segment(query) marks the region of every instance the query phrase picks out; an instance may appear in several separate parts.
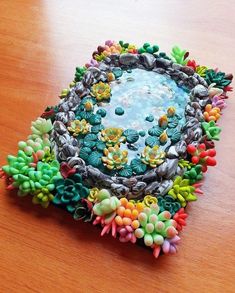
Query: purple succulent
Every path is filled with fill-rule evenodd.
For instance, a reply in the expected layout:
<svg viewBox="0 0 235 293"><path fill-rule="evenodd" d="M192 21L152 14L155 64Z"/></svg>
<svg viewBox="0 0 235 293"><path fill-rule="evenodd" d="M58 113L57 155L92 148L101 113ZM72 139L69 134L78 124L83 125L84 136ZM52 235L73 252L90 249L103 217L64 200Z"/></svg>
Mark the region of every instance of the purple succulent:
<svg viewBox="0 0 235 293"><path fill-rule="evenodd" d="M162 250L164 254L175 254L177 251L177 246L180 239L180 237L176 235L175 237L174 235L174 237L170 239L166 238L163 243L162 246Z"/></svg>
<svg viewBox="0 0 235 293"><path fill-rule="evenodd" d="M212 105L213 107L217 107L221 109L219 110L221 110L226 107L226 102L225 104L224 99L222 99L218 96L214 96L212 99Z"/></svg>

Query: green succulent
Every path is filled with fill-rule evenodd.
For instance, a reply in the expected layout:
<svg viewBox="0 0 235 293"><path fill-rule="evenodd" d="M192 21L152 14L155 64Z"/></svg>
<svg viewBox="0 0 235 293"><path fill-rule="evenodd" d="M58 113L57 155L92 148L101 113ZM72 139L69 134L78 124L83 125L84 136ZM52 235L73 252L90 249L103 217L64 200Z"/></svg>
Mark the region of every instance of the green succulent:
<svg viewBox="0 0 235 293"><path fill-rule="evenodd" d="M216 72L215 70L211 69L210 69L206 71L206 74L205 79L208 84L209 85L213 83L215 83L217 88L221 88L222 89L227 86L231 83L231 80L227 79L225 73L223 72Z"/></svg>
<svg viewBox="0 0 235 293"><path fill-rule="evenodd" d="M50 119L46 119L39 117L39 118L31 123L31 128L32 134L27 138L34 140L39 137L40 138L44 137L45 134L49 133L52 129L52 124Z"/></svg>
<svg viewBox="0 0 235 293"><path fill-rule="evenodd" d="M83 76L87 70L87 68L85 67L76 67L75 76L75 78L74 78L77 83L79 81L82 80Z"/></svg>
<svg viewBox="0 0 235 293"><path fill-rule="evenodd" d="M197 200L197 198L194 193L195 189L196 188L190 185L190 180L188 179L184 179L180 176L178 176L174 181L172 187L168 193L170 195L176 200L179 201L182 207L185 207L188 201L193 201Z"/></svg>
<svg viewBox="0 0 235 293"><path fill-rule="evenodd" d="M171 215L168 211L164 211L159 213L159 207L157 204L152 204L150 207L146 207L138 216L138 220L140 224L140 227L136 229L134 233L137 238L143 238L146 246L152 246L153 244L158 245L162 245L164 241L164 238L173 238L177 234L176 225L175 221L171 219Z"/></svg>
<svg viewBox="0 0 235 293"><path fill-rule="evenodd" d="M111 222L114 218L116 215L116 211L119 206L120 206L120 202L118 198L115 196L111 196L108 190L104 189L103 189L99 191L96 197L97 200L94 206L93 207L93 211L95 215L99 216L103 216L105 220L105 224L107 224Z"/></svg>
<svg viewBox="0 0 235 293"><path fill-rule="evenodd" d="M219 137L220 131L221 133L221 128L216 125L215 121L212 120L208 122L202 122L202 124L201 124L204 131L206 135L209 140L217 140L221 139Z"/></svg>
<svg viewBox="0 0 235 293"><path fill-rule="evenodd" d="M172 56L174 61L179 64L183 65L187 65L186 64L188 60L187 61L188 52L185 50L181 50L178 46L174 46L172 49L171 56Z"/></svg>
<svg viewBox="0 0 235 293"><path fill-rule="evenodd" d="M11 176L15 176L20 174L25 175L26 173L26 175L31 171L35 169L30 165L33 163L33 157L31 156L27 156L24 151L20 150L19 149L17 156L8 155L7 159L8 163L8 165L3 166L2 169L7 175Z"/></svg>
<svg viewBox="0 0 235 293"><path fill-rule="evenodd" d="M188 170L184 173L184 177L185 179L189 179L190 184L193 184L201 180L202 180L203 176L202 167L201 165L195 165L193 166L192 166L190 170Z"/></svg>
<svg viewBox="0 0 235 293"><path fill-rule="evenodd" d="M148 43L144 43L143 46L138 49L138 52L139 54L146 53L146 52L151 54L155 53L159 51L159 49L158 45L154 45L152 46Z"/></svg>
<svg viewBox="0 0 235 293"><path fill-rule="evenodd" d="M36 192L45 188L49 191L50 191L54 190L55 186L54 182L59 179L61 178L60 169L60 165L58 161L55 160L50 163L46 163L39 161L36 166L36 169L28 169L28 172L24 174L20 173L16 174L12 176L14 180L13 184L11 184L15 187L19 188L18 195L22 196L26 195L30 193L34 194Z"/></svg>

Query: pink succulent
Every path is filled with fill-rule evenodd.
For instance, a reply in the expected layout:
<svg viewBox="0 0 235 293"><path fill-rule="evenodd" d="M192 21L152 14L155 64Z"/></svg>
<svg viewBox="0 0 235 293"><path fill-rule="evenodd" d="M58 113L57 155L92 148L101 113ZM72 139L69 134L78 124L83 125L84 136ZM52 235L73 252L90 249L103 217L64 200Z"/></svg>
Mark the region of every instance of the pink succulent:
<svg viewBox="0 0 235 293"><path fill-rule="evenodd" d="M129 225L125 225L127 226L121 226L117 228L117 231L120 235L120 239L119 237L120 242L126 242L131 241L129 242L135 243L136 241L136 237L133 232L134 232L134 229Z"/></svg>

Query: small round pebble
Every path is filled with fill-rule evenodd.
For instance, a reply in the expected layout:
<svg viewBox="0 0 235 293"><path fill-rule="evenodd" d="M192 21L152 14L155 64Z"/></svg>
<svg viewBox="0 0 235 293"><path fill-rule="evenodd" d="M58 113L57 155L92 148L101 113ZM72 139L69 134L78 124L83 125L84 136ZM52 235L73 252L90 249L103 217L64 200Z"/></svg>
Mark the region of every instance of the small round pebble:
<svg viewBox="0 0 235 293"><path fill-rule="evenodd" d="M124 109L121 107L117 107L115 110L115 114L120 116L124 114Z"/></svg>
<svg viewBox="0 0 235 293"><path fill-rule="evenodd" d="M144 119L149 122L153 122L154 120L154 116L151 114L149 115Z"/></svg>
<svg viewBox="0 0 235 293"><path fill-rule="evenodd" d="M142 131L139 131L139 135L142 137L143 137L147 134L146 133L144 130L140 130Z"/></svg>

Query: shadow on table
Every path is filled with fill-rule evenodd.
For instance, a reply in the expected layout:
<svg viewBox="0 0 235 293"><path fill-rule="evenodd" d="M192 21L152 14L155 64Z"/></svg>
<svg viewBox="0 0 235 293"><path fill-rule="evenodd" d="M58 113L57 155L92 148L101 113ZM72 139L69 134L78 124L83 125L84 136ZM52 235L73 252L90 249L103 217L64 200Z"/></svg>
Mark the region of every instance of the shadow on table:
<svg viewBox="0 0 235 293"><path fill-rule="evenodd" d="M64 210L52 205L50 205L46 210L39 205L32 204L32 198L28 196L24 197L18 197L16 191L6 191L8 205L11 205L10 209L14 209L14 205L23 212L38 218L41 220L49 218L54 221L60 226L65 227L72 237L81 242L81 241L86 243L91 242L98 244L102 249L109 250L109 252L117 258L121 258L128 263L140 263L146 267L149 267L159 269L166 269L170 265L174 265L174 260L175 256L170 256L170 257L162 255L156 260L153 256L151 250L131 243L122 243L115 239L111 235L107 235L100 237L101 230L99 225L95 226L89 223L85 223L81 221L75 221L71 215ZM89 250L89 246L87 246Z"/></svg>

